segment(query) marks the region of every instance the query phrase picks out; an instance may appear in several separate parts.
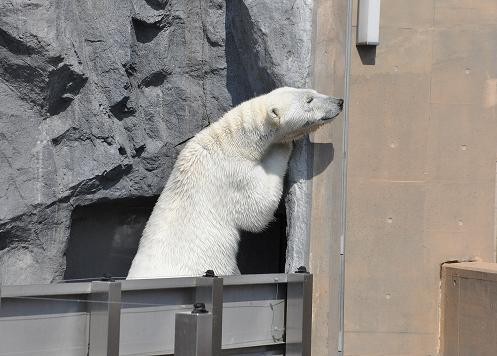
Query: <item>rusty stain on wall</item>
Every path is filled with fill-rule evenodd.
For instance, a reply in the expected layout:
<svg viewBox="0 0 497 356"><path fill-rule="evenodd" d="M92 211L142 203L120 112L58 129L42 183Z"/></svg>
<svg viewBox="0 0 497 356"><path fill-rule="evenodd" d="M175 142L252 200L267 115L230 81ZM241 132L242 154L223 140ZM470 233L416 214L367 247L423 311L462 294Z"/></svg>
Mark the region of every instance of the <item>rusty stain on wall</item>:
<svg viewBox="0 0 497 356"><path fill-rule="evenodd" d="M484 97L484 104L486 108L494 108L497 103L497 79L493 78L491 78L486 80L485 94Z"/></svg>

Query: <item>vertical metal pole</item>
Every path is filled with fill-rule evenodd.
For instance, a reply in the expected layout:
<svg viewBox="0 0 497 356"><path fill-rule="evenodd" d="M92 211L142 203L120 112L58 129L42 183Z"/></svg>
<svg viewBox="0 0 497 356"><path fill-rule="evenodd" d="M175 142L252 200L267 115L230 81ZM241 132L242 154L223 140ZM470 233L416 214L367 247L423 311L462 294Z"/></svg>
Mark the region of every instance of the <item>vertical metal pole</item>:
<svg viewBox="0 0 497 356"><path fill-rule="evenodd" d="M300 273L288 274L287 291L286 330L286 356L311 356L311 351L312 312L312 297L313 275L303 272L299 267Z"/></svg>
<svg viewBox="0 0 497 356"><path fill-rule="evenodd" d="M196 313L195 310L191 313L177 313L175 317L175 328L174 351L174 356L217 356L221 353L214 354L212 351L212 346L213 342L212 338L213 334L213 315L204 309L206 311L201 313Z"/></svg>
<svg viewBox="0 0 497 356"><path fill-rule="evenodd" d="M347 180L349 128L350 86L351 64L352 32L352 25L353 0L347 0L346 44L345 59L344 107L343 113L344 119L342 147L344 153L342 165L341 184L340 214L341 218L340 224L342 232L340 238L340 256L339 289L339 317L338 356L344 355L344 327L345 287L345 255L347 231Z"/></svg>
<svg viewBox="0 0 497 356"><path fill-rule="evenodd" d="M91 295L89 296L90 320L89 351L89 356L119 356L120 326L121 300L121 286L120 282L110 282L94 281L91 285Z"/></svg>
<svg viewBox="0 0 497 356"><path fill-rule="evenodd" d="M212 271L207 271L206 275L197 279L197 285L195 297L195 301L205 303L206 309L210 311L213 319L212 330L212 355L220 355L222 347L222 327L223 305L223 279L219 277L216 277Z"/></svg>

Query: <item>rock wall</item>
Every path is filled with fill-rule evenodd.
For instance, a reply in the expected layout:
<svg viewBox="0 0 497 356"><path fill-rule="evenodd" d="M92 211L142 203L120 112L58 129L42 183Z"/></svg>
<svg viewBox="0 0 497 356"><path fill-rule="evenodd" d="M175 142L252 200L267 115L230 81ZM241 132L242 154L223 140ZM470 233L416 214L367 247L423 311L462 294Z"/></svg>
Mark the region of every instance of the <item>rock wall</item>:
<svg viewBox="0 0 497 356"><path fill-rule="evenodd" d="M303 87L308 85L311 59L312 0L229 0L170 1L166 0L114 0L72 1L50 0L5 0L0 3L0 280L2 284L45 283L62 278L65 270L65 253L71 226L71 214L75 208L101 201L155 196L160 193L178 153L188 139L239 102L282 85ZM289 191L287 208L289 237L306 230L306 199L298 198L307 194L308 151L307 144L300 143L293 158L289 178Z"/></svg>

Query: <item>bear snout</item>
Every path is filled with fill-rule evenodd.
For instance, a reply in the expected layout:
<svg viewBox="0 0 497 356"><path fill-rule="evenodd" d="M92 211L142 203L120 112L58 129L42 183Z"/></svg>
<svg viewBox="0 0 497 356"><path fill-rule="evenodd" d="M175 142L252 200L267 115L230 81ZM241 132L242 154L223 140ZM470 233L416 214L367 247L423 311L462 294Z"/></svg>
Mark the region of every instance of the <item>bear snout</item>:
<svg viewBox="0 0 497 356"><path fill-rule="evenodd" d="M327 97L326 100L326 111L324 117L321 118L320 121L326 121L330 120L334 118L343 110L344 100L340 98L332 97Z"/></svg>
<svg viewBox="0 0 497 356"><path fill-rule="evenodd" d="M332 97L330 98L332 103L333 104L334 104L338 106L340 110L340 112L343 108L344 100L339 98Z"/></svg>

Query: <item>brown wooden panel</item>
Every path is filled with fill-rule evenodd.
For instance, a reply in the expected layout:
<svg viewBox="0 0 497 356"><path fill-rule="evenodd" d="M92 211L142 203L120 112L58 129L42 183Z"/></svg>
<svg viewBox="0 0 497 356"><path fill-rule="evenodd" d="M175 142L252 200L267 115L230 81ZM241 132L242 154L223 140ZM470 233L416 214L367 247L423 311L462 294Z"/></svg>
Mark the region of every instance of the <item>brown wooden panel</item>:
<svg viewBox="0 0 497 356"><path fill-rule="evenodd" d="M441 355L446 356L495 356L497 351L497 264L477 263L468 263L448 264L443 267L442 302Z"/></svg>

